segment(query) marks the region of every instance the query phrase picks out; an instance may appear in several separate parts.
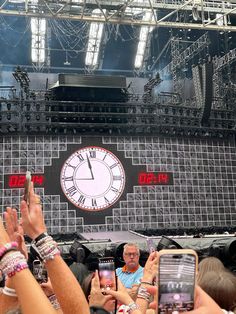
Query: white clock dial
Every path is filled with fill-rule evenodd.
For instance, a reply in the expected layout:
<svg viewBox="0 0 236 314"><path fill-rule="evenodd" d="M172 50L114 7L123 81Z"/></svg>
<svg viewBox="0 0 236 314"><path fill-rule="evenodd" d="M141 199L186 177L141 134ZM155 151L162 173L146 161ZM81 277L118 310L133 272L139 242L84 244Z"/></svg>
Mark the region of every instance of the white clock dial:
<svg viewBox="0 0 236 314"><path fill-rule="evenodd" d="M72 154L66 161L62 167L60 179L62 189L66 197L76 206L82 209L93 211L106 209L113 205L120 197L123 192L125 185L125 174L124 169L119 159L111 152L101 147L92 146L90 147L86 147L79 150Z"/></svg>

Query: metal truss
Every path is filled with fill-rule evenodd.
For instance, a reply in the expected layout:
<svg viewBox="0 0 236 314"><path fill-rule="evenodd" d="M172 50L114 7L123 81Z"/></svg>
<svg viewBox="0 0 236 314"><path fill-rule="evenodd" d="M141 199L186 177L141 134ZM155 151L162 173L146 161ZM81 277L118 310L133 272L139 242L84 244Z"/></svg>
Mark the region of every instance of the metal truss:
<svg viewBox="0 0 236 314"><path fill-rule="evenodd" d="M63 19L116 24L122 24L136 26L146 26L190 29L210 30L223 31L236 31L236 26L230 25L227 19L232 15L236 15L236 3L216 0L210 0L206 1L202 0L157 0L155 1L151 0L140 2L133 0L67 0L37 0L39 1L32 0L24 1L0 0L0 15L10 15L44 18ZM176 17L183 12L194 15L194 22L189 19L183 22ZM146 10L152 11L156 15L153 21L146 20L142 18ZM92 12L95 8L102 11L101 16L92 16ZM161 18L158 18L156 12L162 12ZM141 14L134 10L136 8L141 9ZM222 15L216 17L217 13ZM106 13L102 10L106 8Z"/></svg>
<svg viewBox="0 0 236 314"><path fill-rule="evenodd" d="M179 50L178 49L174 51L173 60L159 72L161 76L161 77L169 73L174 73L177 68L181 68L184 65L195 56L199 54L203 49L209 46L210 42L207 31L206 33L199 38L192 44L188 47L181 53L176 54ZM170 41L175 41L179 42L178 38L173 37ZM171 45L174 46L176 45Z"/></svg>
<svg viewBox="0 0 236 314"><path fill-rule="evenodd" d="M162 95L156 102L144 103L141 99L133 101L131 96L129 101L124 103L107 103L60 101L29 99L22 100L16 99L12 100L2 99L0 102L0 134L43 134L99 134L136 135L140 134L145 135L163 134L171 136L217 137L222 138L234 136L236 132L234 115L232 110L226 110L214 111L210 119L209 127L203 128L200 123L201 117L201 109L195 106L194 101L183 103L175 102L176 95ZM171 103L167 104L169 99L171 99Z"/></svg>

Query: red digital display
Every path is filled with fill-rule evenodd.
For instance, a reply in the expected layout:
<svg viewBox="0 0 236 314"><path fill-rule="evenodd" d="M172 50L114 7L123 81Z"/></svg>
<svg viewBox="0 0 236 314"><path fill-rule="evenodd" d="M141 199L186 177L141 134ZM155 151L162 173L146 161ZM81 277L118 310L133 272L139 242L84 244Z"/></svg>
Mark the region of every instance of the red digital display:
<svg viewBox="0 0 236 314"><path fill-rule="evenodd" d="M172 185L173 183L173 177L172 173L164 172L156 172L158 173L150 172L140 172L138 176L138 181L139 185Z"/></svg>
<svg viewBox="0 0 236 314"><path fill-rule="evenodd" d="M24 175L15 174L13 175L9 175L7 181L7 187L10 188L23 188L26 180L26 176ZM32 174L32 178L31 180L34 184L35 187L42 187L44 184L45 179L44 175L38 174Z"/></svg>

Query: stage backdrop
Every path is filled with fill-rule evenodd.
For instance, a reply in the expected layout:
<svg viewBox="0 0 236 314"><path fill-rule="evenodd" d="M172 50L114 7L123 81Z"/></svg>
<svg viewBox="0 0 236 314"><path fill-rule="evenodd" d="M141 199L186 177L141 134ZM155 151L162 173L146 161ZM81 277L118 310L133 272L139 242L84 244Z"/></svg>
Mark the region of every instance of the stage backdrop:
<svg viewBox="0 0 236 314"><path fill-rule="evenodd" d="M132 230L147 228L179 228L183 227L220 226L226 225L235 226L236 216L235 206L236 202L235 184L236 170L235 141L200 139L190 139L151 137L123 137L37 136L12 136L0 138L0 208L1 212L8 206L14 206L19 208L20 199L23 193L24 175L27 170L31 171L37 193L41 195L45 217L49 232L53 234L62 233L112 231Z"/></svg>

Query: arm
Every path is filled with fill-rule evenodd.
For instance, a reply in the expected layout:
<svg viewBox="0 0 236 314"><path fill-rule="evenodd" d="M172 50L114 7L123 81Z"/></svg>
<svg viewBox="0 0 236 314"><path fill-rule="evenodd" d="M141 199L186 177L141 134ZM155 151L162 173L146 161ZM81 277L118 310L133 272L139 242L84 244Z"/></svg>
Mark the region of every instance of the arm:
<svg viewBox="0 0 236 314"><path fill-rule="evenodd" d="M133 301L127 290L123 285L119 279L118 280L118 291L110 290L106 291L106 294L112 296L122 304L123 304L130 308L130 310L132 309L131 313L134 314L142 314L142 312L141 312L138 304Z"/></svg>
<svg viewBox="0 0 236 314"><path fill-rule="evenodd" d="M158 256L158 252L152 252L149 256L146 262L143 273L143 277L139 288L136 302L139 307L141 312L145 314L148 308L150 299L150 295L149 291L146 290L153 285L154 278L156 277L157 273Z"/></svg>
<svg viewBox="0 0 236 314"><path fill-rule="evenodd" d="M1 251L0 262L0 267L4 275L9 277L11 275L9 279L8 284L15 289L24 314L32 314L32 308L34 308L34 314L48 313L49 314L56 314L50 303L29 270L27 269L27 265L26 261L24 257L20 252L15 250L11 251L10 250L3 254L3 250L6 248L5 245L11 242L10 241L9 237L3 226L2 220L0 217L0 247ZM19 265L23 267L17 271L15 267Z"/></svg>
<svg viewBox="0 0 236 314"><path fill-rule="evenodd" d="M48 236L50 247L53 251L51 255L52 259L45 258L45 265L52 284L53 289L64 314L69 314L74 313L89 314L89 307L83 292L79 284L73 274L69 268L58 253L59 252L54 241ZM34 240L40 235L46 232L46 228L43 217L42 207L39 201L39 197L34 193L33 186L31 186L29 195L30 199L29 207L26 202L22 201L20 206L21 212L22 224L24 231L30 238Z"/></svg>

